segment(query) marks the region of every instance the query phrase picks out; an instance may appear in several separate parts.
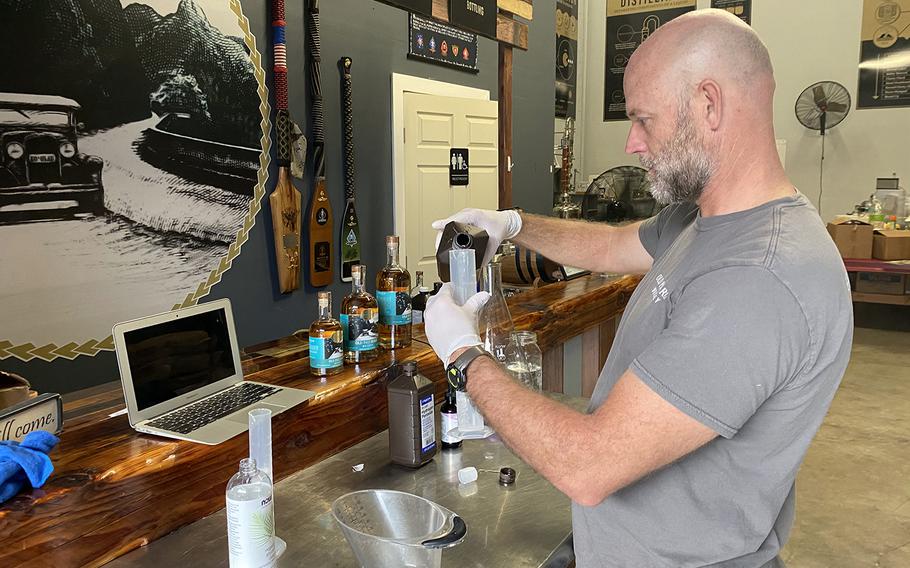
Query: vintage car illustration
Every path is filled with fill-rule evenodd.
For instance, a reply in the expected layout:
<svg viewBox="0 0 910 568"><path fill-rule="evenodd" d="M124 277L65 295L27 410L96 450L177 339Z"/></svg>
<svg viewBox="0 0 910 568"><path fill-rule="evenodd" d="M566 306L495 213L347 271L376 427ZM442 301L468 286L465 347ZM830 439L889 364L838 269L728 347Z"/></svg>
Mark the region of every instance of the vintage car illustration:
<svg viewBox="0 0 910 568"><path fill-rule="evenodd" d="M28 217L30 212L45 210L72 210L100 214L104 209L102 177L103 159L80 153L78 149L78 127L75 114L81 106L74 100L58 96L11 93L0 93L0 216Z"/></svg>

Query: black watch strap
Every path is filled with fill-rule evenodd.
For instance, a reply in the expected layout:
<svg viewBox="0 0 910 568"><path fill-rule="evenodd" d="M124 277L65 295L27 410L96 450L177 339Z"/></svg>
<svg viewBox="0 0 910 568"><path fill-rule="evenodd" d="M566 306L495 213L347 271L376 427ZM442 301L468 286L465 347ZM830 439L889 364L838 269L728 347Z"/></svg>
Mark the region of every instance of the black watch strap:
<svg viewBox="0 0 910 568"><path fill-rule="evenodd" d="M447 367L447 379L450 385L457 390L465 390L467 378L466 374L468 366L478 357L483 356L489 356L489 353L479 346L475 345L468 348Z"/></svg>

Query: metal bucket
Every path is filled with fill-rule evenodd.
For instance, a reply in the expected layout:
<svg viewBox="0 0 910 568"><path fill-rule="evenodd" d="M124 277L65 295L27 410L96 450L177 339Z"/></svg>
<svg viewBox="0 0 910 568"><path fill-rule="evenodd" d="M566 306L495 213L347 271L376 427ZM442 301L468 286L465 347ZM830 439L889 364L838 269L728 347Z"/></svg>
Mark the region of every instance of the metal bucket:
<svg viewBox="0 0 910 568"><path fill-rule="evenodd" d="M429 500L409 493L389 490L364 490L346 494L335 500L332 506L334 518L341 528L358 561L363 568L391 567L433 568L441 566L442 549L454 546L462 542L466 534L466 526L462 519L451 511Z"/></svg>

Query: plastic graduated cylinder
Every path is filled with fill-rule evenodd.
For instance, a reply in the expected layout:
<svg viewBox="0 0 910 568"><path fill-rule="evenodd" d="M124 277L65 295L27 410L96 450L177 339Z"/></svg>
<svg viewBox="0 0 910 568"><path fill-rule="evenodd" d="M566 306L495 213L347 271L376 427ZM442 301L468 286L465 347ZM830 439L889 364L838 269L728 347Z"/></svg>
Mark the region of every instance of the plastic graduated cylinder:
<svg viewBox="0 0 910 568"><path fill-rule="evenodd" d="M449 252L451 281L453 285L454 299L457 304L462 305L477 292L477 285L475 252L471 249L451 249ZM485 426L484 418L476 408L467 393L463 391L456 391L456 398L459 434L462 439L483 438L492 434L492 429Z"/></svg>

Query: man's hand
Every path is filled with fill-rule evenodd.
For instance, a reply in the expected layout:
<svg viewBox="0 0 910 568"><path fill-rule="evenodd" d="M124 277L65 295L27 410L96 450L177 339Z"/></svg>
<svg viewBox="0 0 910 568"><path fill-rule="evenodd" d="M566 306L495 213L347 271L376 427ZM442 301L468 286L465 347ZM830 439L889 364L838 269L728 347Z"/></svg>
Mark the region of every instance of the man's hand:
<svg viewBox="0 0 910 568"><path fill-rule="evenodd" d="M482 229L487 232L489 238L482 265L490 261L503 240L514 238L522 228L522 220L520 214L514 210L498 211L475 209L464 209L446 219L434 221L432 227L441 232L449 222L454 221L472 225Z"/></svg>
<svg viewBox="0 0 910 568"><path fill-rule="evenodd" d="M456 305L452 293L453 288L451 284L444 284L436 295L429 297L424 315L425 332L432 348L446 367L454 359L453 355L458 349L482 343L478 332L477 319L478 313L490 297L489 293L482 291L469 298L463 306Z"/></svg>

